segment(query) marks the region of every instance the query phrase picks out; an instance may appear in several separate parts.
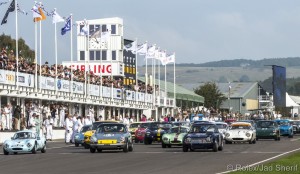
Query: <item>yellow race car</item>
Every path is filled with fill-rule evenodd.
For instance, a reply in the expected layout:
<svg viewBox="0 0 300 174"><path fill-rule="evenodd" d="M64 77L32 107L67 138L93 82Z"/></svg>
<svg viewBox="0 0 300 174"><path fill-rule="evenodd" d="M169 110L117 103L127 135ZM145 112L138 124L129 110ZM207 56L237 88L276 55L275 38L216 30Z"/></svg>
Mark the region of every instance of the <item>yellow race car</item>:
<svg viewBox="0 0 300 174"><path fill-rule="evenodd" d="M88 131L87 130L84 134L84 141L83 145L85 149L89 149L90 147L90 139L91 137L95 132L98 126L104 123L118 123L118 121L114 121L108 120L110 121L97 121L92 124L92 129Z"/></svg>
<svg viewBox="0 0 300 174"><path fill-rule="evenodd" d="M135 134L136 130L140 127L138 126L143 122L133 122L135 123L131 123L129 127L129 132L131 133L133 141L135 138Z"/></svg>

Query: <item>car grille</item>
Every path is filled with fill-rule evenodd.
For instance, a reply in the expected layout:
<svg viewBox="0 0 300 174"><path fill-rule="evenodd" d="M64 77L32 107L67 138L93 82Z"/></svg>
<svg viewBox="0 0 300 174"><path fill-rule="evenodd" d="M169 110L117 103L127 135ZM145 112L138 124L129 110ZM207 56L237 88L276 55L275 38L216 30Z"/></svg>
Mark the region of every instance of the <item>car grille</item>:
<svg viewBox="0 0 300 174"><path fill-rule="evenodd" d="M22 150L22 148L12 148L12 150Z"/></svg>
<svg viewBox="0 0 300 174"><path fill-rule="evenodd" d="M245 140L242 138L231 138L234 140Z"/></svg>

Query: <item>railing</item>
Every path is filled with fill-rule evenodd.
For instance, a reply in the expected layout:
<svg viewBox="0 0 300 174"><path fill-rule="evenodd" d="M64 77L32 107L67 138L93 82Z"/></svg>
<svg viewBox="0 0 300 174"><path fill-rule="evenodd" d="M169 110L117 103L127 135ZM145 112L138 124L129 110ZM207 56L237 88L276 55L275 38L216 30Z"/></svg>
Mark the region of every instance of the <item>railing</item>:
<svg viewBox="0 0 300 174"><path fill-rule="evenodd" d="M157 106L171 107L175 105L174 99L163 97L156 96L155 103L153 99L153 94L149 94L123 89L97 85L91 84L86 85L87 91L85 88L85 84L80 82L72 81L61 79L56 79L52 77L38 76L37 83L35 85L35 75L33 74L21 73L20 71L18 74L18 80L16 80L16 72L12 71L4 70L0 69L0 84L3 84L15 86L19 85L21 92L34 92L52 95L58 95L61 100L63 100L67 97L78 98L78 96L88 96L92 100L97 100L97 98L110 99L118 100L123 101L131 101L142 102L150 104L153 103ZM21 90L26 88L26 90ZM37 91L34 90L37 89Z"/></svg>

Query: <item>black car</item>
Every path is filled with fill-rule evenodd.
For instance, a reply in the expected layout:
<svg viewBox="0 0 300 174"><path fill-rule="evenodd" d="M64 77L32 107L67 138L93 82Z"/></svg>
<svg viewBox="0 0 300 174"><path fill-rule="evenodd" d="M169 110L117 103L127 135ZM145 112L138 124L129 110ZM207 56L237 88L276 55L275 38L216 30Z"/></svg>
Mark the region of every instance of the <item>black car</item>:
<svg viewBox="0 0 300 174"><path fill-rule="evenodd" d="M300 133L300 120L294 120L293 123L293 130L294 134L299 133Z"/></svg>
<svg viewBox="0 0 300 174"><path fill-rule="evenodd" d="M215 123L204 122L202 123L197 123L193 124L188 134L184 136L183 141L183 152L188 152L189 148L192 152L196 149L211 149L215 152L223 150L223 144L224 146L223 140L223 136L219 132L218 128Z"/></svg>
<svg viewBox="0 0 300 174"><path fill-rule="evenodd" d="M151 122L148 126L145 131L144 143L145 145L152 144L153 141L157 141L160 142L163 134L167 132L173 127L172 123L166 122Z"/></svg>

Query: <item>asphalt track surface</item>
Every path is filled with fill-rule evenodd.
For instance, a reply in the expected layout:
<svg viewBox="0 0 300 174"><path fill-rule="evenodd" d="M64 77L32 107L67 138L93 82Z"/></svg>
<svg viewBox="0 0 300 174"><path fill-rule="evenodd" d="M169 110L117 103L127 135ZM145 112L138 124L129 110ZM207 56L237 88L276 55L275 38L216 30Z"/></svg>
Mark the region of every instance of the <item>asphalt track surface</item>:
<svg viewBox="0 0 300 174"><path fill-rule="evenodd" d="M273 157L295 149L300 148L300 136L296 136L292 139L285 137L281 137L281 141L267 140L260 140L255 144L242 143L240 144L224 144L224 151L214 152L210 150L200 150L193 152L183 152L181 147L162 149L160 144L147 145L139 144L134 144L134 151L126 153L119 151L104 151L101 153L90 153L89 149L85 149L82 147L74 147L74 145L67 145L61 141L52 142L48 142L47 147L47 152L44 154L37 152L37 154L30 154L4 155L0 150L0 174L78 174L82 173L89 174L98 174L102 173L109 174L173 174L181 173L190 174L206 174L226 172L230 169L234 169L237 167L250 165Z"/></svg>

